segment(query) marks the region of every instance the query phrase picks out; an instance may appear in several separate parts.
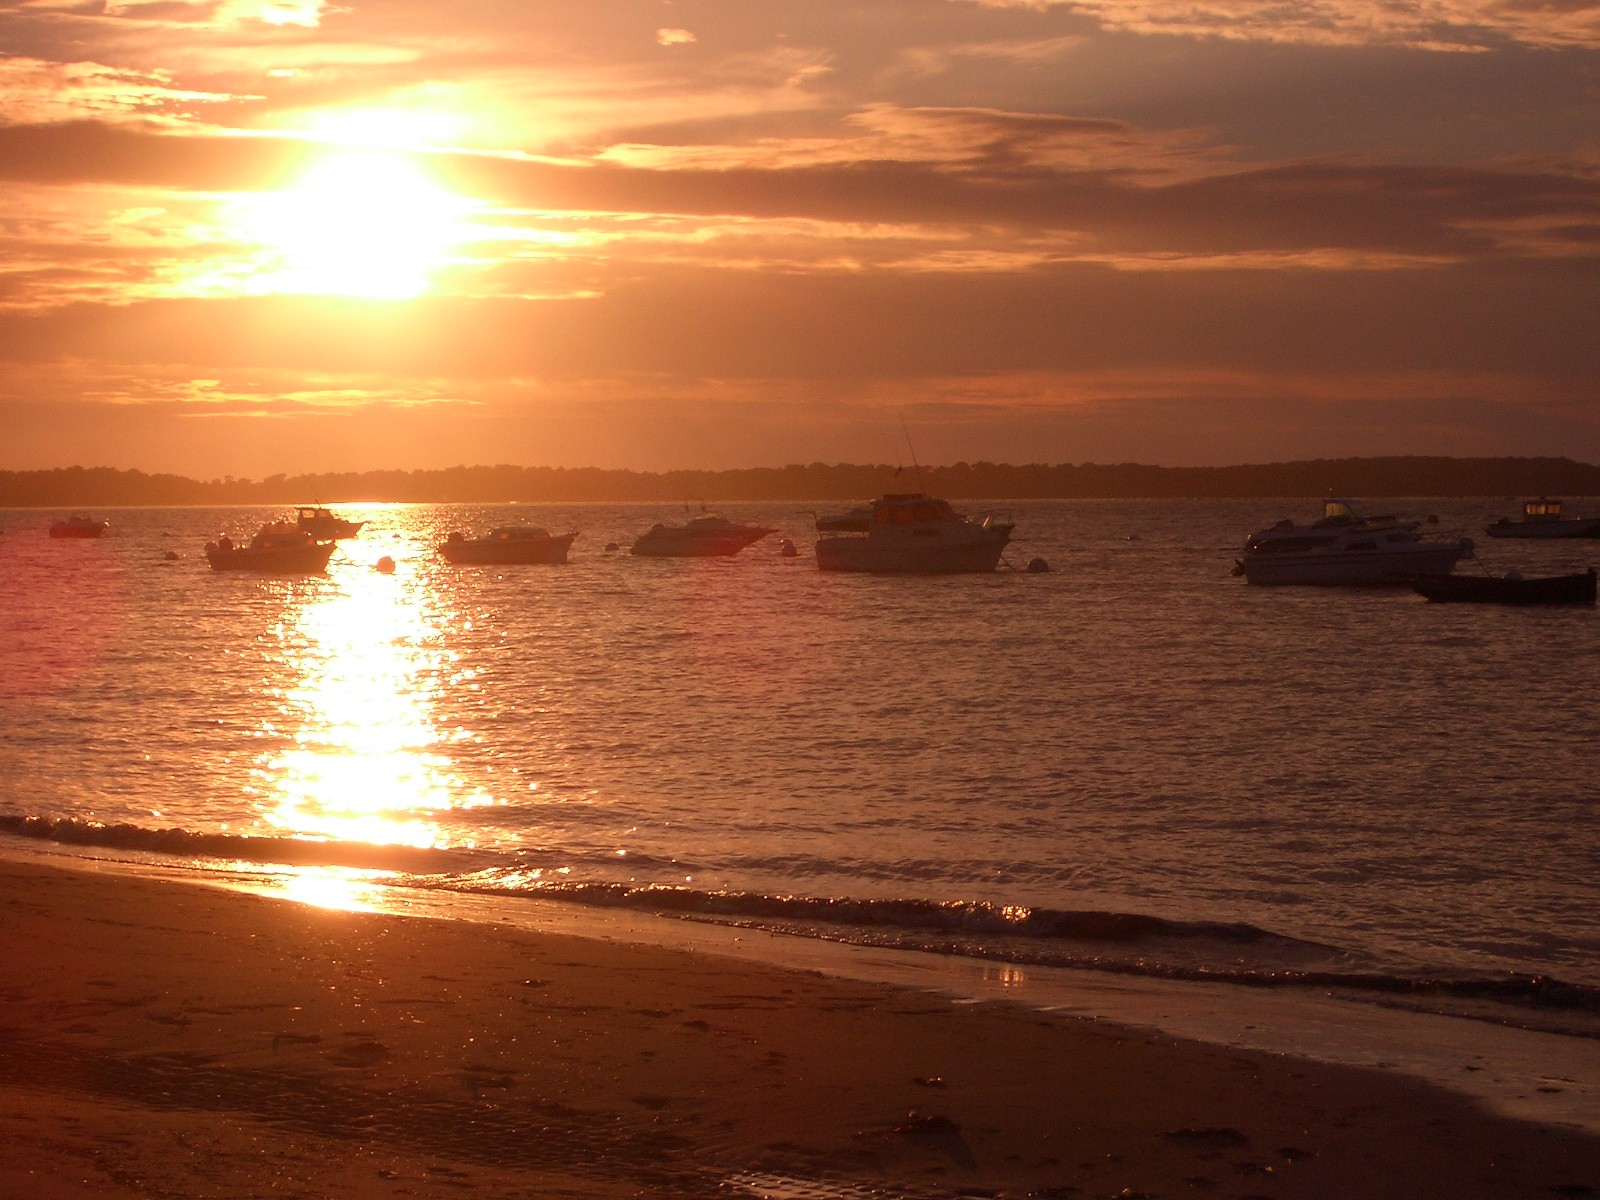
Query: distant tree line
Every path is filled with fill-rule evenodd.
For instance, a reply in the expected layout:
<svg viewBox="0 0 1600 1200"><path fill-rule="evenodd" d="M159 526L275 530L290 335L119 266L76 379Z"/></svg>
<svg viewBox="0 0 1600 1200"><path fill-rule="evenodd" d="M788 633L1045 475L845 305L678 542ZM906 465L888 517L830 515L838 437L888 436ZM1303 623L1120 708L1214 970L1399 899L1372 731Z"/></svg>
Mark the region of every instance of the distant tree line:
<svg viewBox="0 0 1600 1200"><path fill-rule="evenodd" d="M1016 465L979 462L913 469L883 465L823 464L717 471L642 472L588 468L465 466L440 470L390 471L202 480L130 470L76 467L31 471L0 471L0 507L181 506L377 502L610 502L851 501L891 491L922 491L952 499L1201 498L1460 496L1600 496L1600 467L1566 458L1458 458L1413 456L1306 461L1221 467L1160 467L1136 464Z"/></svg>

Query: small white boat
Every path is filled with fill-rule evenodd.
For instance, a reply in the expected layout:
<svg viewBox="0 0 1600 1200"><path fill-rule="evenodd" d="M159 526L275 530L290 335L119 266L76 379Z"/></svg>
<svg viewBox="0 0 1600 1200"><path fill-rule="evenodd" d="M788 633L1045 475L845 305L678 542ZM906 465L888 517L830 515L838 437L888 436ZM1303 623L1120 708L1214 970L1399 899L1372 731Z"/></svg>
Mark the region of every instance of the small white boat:
<svg viewBox="0 0 1600 1200"><path fill-rule="evenodd" d="M771 528L736 523L717 514L704 512L693 517L683 525L670 526L658 523L635 540L629 552L634 555L652 557L720 557L731 556L776 531Z"/></svg>
<svg viewBox="0 0 1600 1200"><path fill-rule="evenodd" d="M205 545L206 558L212 569L218 571L246 571L275 574L304 574L324 571L335 548L334 541L319 541L294 525L285 522L265 524L247 545L236 545L226 536Z"/></svg>
<svg viewBox="0 0 1600 1200"><path fill-rule="evenodd" d="M973 573L995 571L1015 525L991 515L974 518L957 513L948 502L919 493L888 494L873 503L862 533L840 533L821 537L814 546L818 567L823 570L879 573L932 574Z"/></svg>
<svg viewBox="0 0 1600 1200"><path fill-rule="evenodd" d="M102 537L109 528L109 520L93 518L83 514L74 514L64 520L54 523L49 530L49 537L60 539L81 539Z"/></svg>
<svg viewBox="0 0 1600 1200"><path fill-rule="evenodd" d="M1498 538L1600 538L1600 516L1583 518L1563 516L1561 501L1542 497L1524 502L1522 519L1514 520L1504 517L1484 528L1490 536Z"/></svg>
<svg viewBox="0 0 1600 1200"><path fill-rule="evenodd" d="M1370 586L1408 587L1413 576L1449 574L1460 559L1473 553L1473 542L1469 537L1451 541L1427 538L1416 533L1419 522L1389 515L1361 516L1350 499L1325 500L1322 518L1301 526L1287 519L1250 536L1232 573L1255 585Z"/></svg>
<svg viewBox="0 0 1600 1200"><path fill-rule="evenodd" d="M355 536L365 523L341 518L325 507L310 505L297 507L295 526L319 541L329 541Z"/></svg>
<svg viewBox="0 0 1600 1200"><path fill-rule="evenodd" d="M459 532L452 532L446 541L438 547L438 551L447 561L457 564L501 565L543 563L566 564L569 549L577 535L576 531L561 535L551 535L545 528L529 526L510 526L493 529L483 537L468 539Z"/></svg>

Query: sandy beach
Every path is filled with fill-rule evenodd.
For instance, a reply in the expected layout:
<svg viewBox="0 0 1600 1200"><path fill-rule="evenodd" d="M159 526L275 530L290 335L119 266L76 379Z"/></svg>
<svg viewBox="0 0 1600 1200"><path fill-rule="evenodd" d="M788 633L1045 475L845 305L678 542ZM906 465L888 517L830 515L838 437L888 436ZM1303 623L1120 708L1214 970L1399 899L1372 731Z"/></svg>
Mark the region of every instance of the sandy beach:
<svg viewBox="0 0 1600 1200"><path fill-rule="evenodd" d="M935 996L672 949L465 922L331 910L210 887L0 859L0 1138L0 1195L23 1197L840 1197L1580 1197L1600 1195L1600 1139L1491 1115L1460 1097L1391 1075L1188 1043L1152 1033L996 1004L957 1005Z"/></svg>

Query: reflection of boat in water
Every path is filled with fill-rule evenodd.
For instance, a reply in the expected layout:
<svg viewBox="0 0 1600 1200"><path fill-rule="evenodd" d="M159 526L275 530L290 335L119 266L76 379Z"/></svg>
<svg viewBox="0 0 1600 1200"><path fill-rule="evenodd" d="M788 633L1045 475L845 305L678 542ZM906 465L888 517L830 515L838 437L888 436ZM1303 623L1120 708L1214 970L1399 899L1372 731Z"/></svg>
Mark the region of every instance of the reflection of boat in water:
<svg viewBox="0 0 1600 1200"><path fill-rule="evenodd" d="M654 557L709 557L734 555L773 532L771 528L739 524L714 513L700 513L682 525L672 526L657 524L634 541L630 552L634 555Z"/></svg>
<svg viewBox="0 0 1600 1200"><path fill-rule="evenodd" d="M1504 517L1484 528L1490 536L1500 538L1600 538L1600 516L1583 518L1562 516L1562 501L1542 497L1524 502L1522 519L1514 520Z"/></svg>
<svg viewBox="0 0 1600 1200"><path fill-rule="evenodd" d="M356 535L366 522L343 519L322 506L299 506L296 510L296 528L308 534L317 541L328 541L352 537Z"/></svg>
<svg viewBox="0 0 1600 1200"><path fill-rule="evenodd" d="M336 546L333 541L318 541L304 531L289 523L268 523L247 544L236 547L226 535L214 543L206 543L205 553L212 570L291 574L322 572Z"/></svg>
<svg viewBox="0 0 1600 1200"><path fill-rule="evenodd" d="M1459 560L1473 551L1472 539L1449 541L1424 538L1416 532L1419 522L1388 515L1366 516L1358 514L1348 499L1325 500L1322 518L1302 526L1287 519L1250 536L1233 572L1256 585L1377 586L1409 586L1412 576L1449 574Z"/></svg>
<svg viewBox="0 0 1600 1200"><path fill-rule="evenodd" d="M819 569L826 570L883 573L970 573L994 571L1015 526L992 516L972 518L957 513L948 502L919 493L885 495L872 505L862 533L831 533L817 540L815 551Z"/></svg>
<svg viewBox="0 0 1600 1200"><path fill-rule="evenodd" d="M448 562L459 564L500 564L565 563L576 532L553 536L542 527L500 527L479 538L467 539L459 532L452 532L437 550Z"/></svg>
<svg viewBox="0 0 1600 1200"><path fill-rule="evenodd" d="M1595 605L1597 572L1592 568L1585 572L1556 576L1525 578L1513 572L1501 577L1450 574L1414 577L1410 582L1414 590L1432 602L1487 603L1522 606L1547 605Z"/></svg>
<svg viewBox="0 0 1600 1200"><path fill-rule="evenodd" d="M83 514L74 514L64 520L54 523L49 530L49 537L60 539L101 538L109 528L109 521L105 519L93 518Z"/></svg>

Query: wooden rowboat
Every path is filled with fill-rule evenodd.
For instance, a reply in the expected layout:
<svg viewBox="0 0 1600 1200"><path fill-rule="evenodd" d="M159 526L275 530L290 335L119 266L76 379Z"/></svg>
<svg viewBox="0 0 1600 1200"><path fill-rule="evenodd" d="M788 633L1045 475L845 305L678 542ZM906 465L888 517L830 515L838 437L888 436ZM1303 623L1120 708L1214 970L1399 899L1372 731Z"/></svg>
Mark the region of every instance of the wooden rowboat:
<svg viewBox="0 0 1600 1200"><path fill-rule="evenodd" d="M1410 581L1414 590L1432 602L1489 603L1512 605L1595 605L1597 572L1593 567L1586 572L1557 576L1526 578L1514 573L1499 577L1459 574L1416 576Z"/></svg>

